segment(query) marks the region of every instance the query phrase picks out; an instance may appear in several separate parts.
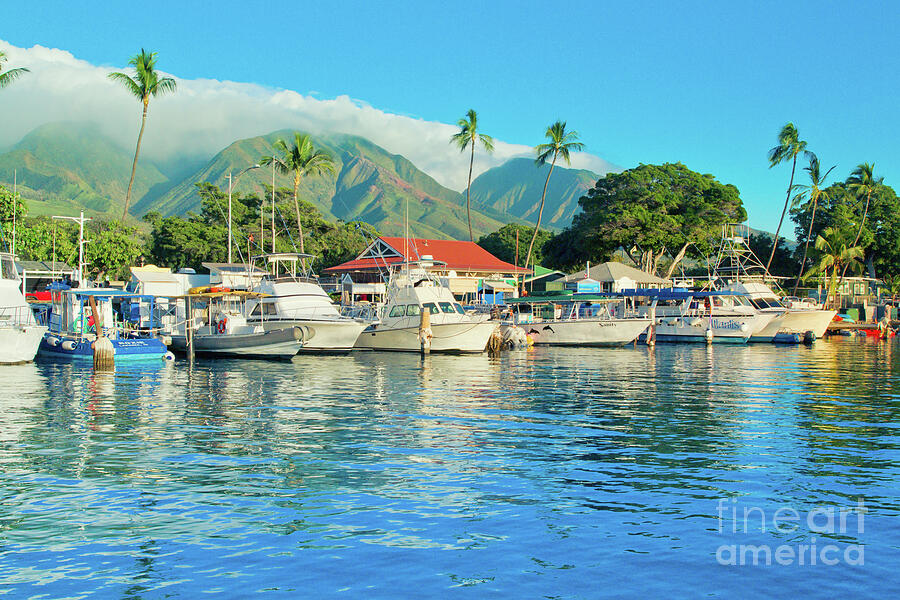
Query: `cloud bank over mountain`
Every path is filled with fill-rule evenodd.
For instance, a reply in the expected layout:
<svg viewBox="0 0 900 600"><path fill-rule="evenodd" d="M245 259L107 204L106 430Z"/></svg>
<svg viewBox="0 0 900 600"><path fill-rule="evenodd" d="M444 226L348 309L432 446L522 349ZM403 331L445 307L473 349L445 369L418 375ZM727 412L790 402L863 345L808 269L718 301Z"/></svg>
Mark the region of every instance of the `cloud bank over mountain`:
<svg viewBox="0 0 900 600"><path fill-rule="evenodd" d="M324 100L290 90L278 90L255 84L207 79L182 79L173 74L179 86L176 94L152 99L141 153L163 162L175 156L210 156L237 139L255 136L288 127L317 133L332 132L355 134L369 139L389 151L404 156L443 185L461 191L466 185L467 163L449 142L450 136L459 130L455 125L424 120L385 112L346 95ZM121 87L106 78L113 71L131 72L127 67L98 66L77 58L67 51L36 46L25 50L0 41L9 59L7 67L27 67L32 71L0 94L0 149L11 146L37 126L54 121L96 121L105 134L128 149L134 146L140 122L140 104ZM533 156L531 147L496 140L494 155L476 154L475 175L515 157ZM580 153L572 156L572 166L602 173L618 169L595 155Z"/></svg>

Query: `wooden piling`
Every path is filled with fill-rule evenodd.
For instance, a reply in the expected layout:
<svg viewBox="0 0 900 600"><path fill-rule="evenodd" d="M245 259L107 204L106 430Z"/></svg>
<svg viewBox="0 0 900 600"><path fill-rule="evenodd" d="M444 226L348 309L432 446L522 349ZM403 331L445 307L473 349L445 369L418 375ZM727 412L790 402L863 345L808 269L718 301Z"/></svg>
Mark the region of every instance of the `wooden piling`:
<svg viewBox="0 0 900 600"><path fill-rule="evenodd" d="M91 345L93 352L93 361L95 370L106 370L114 368L114 357L115 349L111 341L104 334L102 316L98 309L95 297L92 294L89 298L89 303L93 317L96 337L95 341Z"/></svg>
<svg viewBox="0 0 900 600"><path fill-rule="evenodd" d="M433 335L430 326L430 309L424 306L420 314L419 337L421 354L425 355L430 354L431 342Z"/></svg>

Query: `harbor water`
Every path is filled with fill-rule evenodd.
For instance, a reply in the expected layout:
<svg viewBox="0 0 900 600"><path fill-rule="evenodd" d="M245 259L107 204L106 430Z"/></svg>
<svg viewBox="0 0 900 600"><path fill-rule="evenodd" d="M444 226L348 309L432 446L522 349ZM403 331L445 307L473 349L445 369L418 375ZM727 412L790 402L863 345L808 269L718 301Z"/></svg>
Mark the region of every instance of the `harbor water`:
<svg viewBox="0 0 900 600"><path fill-rule="evenodd" d="M119 366L114 373L95 373L90 365L50 362L4 367L0 406L0 598L195 598L201 597L488 598L889 598L900 593L900 347L894 342L841 338L817 342L813 347L668 345L615 348L537 348L503 353L499 358L357 352L347 356L301 356L288 363L221 360Z"/></svg>

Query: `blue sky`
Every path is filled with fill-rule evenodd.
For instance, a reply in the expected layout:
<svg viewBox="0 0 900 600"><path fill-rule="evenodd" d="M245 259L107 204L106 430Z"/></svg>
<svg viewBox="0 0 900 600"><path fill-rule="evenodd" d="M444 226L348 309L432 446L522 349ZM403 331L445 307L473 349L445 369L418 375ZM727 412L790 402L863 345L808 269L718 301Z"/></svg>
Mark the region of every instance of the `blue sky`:
<svg viewBox="0 0 900 600"><path fill-rule="evenodd" d="M739 187L754 226L775 230L790 172L787 166L769 169L765 156L782 124L792 120L825 166L837 165L836 174L843 179L861 161L873 162L889 186L900 184L900 115L897 110L900 93L900 12L896 3L766 2L745 3L679 2L624 3L598 2L500 2L457 4L424 2L252 3L227 0L209 4L160 1L144 5L139 13L128 3L30 2L5 6L1 38L15 46L60 48L94 65L121 67L142 46L160 52L160 67L184 79L204 78L248 82L328 99L346 95L384 111L452 125L469 107L477 109L484 131L506 142L531 146L541 142L546 126L559 117L579 131L588 151L622 167L679 160L692 168Z"/></svg>

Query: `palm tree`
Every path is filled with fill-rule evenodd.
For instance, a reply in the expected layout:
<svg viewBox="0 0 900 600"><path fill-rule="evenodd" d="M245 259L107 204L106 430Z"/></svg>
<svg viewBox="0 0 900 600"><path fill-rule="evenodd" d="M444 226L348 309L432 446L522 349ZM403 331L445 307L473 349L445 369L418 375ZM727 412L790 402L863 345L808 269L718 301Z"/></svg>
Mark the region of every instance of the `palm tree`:
<svg viewBox="0 0 900 600"><path fill-rule="evenodd" d="M0 89L2 89L9 85L24 73L30 72L29 69L21 67L7 70L8 71L3 72L3 63L7 61L6 53L0 49Z"/></svg>
<svg viewBox="0 0 900 600"><path fill-rule="evenodd" d="M862 267L861 259L864 254L864 249L848 242L851 232L847 229L843 229L831 226L825 229L816 239L815 246L818 256L818 261L809 272L807 276L820 273L827 277L830 271L831 275L827 296L834 295L836 287L843 281L843 272L838 281L838 271L844 272L851 266L856 270ZM835 297L835 305L837 308L837 301Z"/></svg>
<svg viewBox="0 0 900 600"><path fill-rule="evenodd" d="M820 164L816 155L809 152L809 166L804 168L808 173L810 178L810 185L794 185L795 189L800 190L794 198L793 202L794 206L800 205L805 200L805 207L813 206L807 236L804 246L803 257L800 264L800 270L796 280L792 295L796 295L799 284L804 272L810 240L814 225L818 203L829 198L830 193L824 186L824 182L836 166L829 168L823 176L820 171Z"/></svg>
<svg viewBox="0 0 900 600"><path fill-rule="evenodd" d="M466 205L468 225L470 237L470 241L474 241L472 230L470 210L470 191L474 159L474 152L477 141L480 141L484 148L488 153L492 153L494 149L493 139L489 136L477 132L477 115L474 109L469 109L465 117L458 120L457 124L460 128L460 131L451 137L451 143L453 143L463 152L467 147L471 147L470 164L466 194Z"/></svg>
<svg viewBox="0 0 900 600"><path fill-rule="evenodd" d="M284 174L293 174L293 197L299 234L300 253L304 253L304 241L298 197L298 190L301 178L336 173L333 157L324 150L316 149L309 135L295 132L293 145L289 147L285 140L279 138L274 144L275 149L279 152L279 156L263 156L259 162L263 165L274 164L276 169Z"/></svg>
<svg viewBox="0 0 900 600"><path fill-rule="evenodd" d="M535 162L539 166L545 165L548 159L551 159L551 165L543 189L537 222L526 253L524 268L527 269L534 243L540 227L548 184L558 157L562 157L566 164L570 166L570 151L580 151L584 148L584 144L578 141L579 134L575 131L566 132L566 122L558 120L548 127L544 135L549 139L548 143L540 144L534 148L537 155Z"/></svg>
<svg viewBox="0 0 900 600"><path fill-rule="evenodd" d="M146 122L150 97L176 91L176 83L174 79L169 77L160 77L156 70L157 52L149 52L142 48L140 53L132 57L128 63L134 67L135 72L134 76L119 72L115 72L108 75L109 79L120 83L135 97L140 100L143 106L142 121L137 142L131 174L127 190L123 215L123 222L127 216L140 148Z"/></svg>
<svg viewBox="0 0 900 600"><path fill-rule="evenodd" d="M869 206L872 193L883 183L883 177L877 178L874 175L874 164L862 163L855 169L847 180L849 189L856 193L857 197L866 194L866 200L863 215L856 236L852 245L856 246L859 240L866 221ZM843 272L846 273L846 265ZM842 272L842 279L844 275Z"/></svg>
<svg viewBox="0 0 900 600"><path fill-rule="evenodd" d="M791 177L783 210L778 226L776 230L770 257L766 266L767 275L777 247L780 230L789 205L795 172L797 156L806 150L807 143L800 140L797 130L793 124L789 122L781 130L778 137L779 143L769 151L768 156L771 168L789 159L792 163Z"/></svg>

